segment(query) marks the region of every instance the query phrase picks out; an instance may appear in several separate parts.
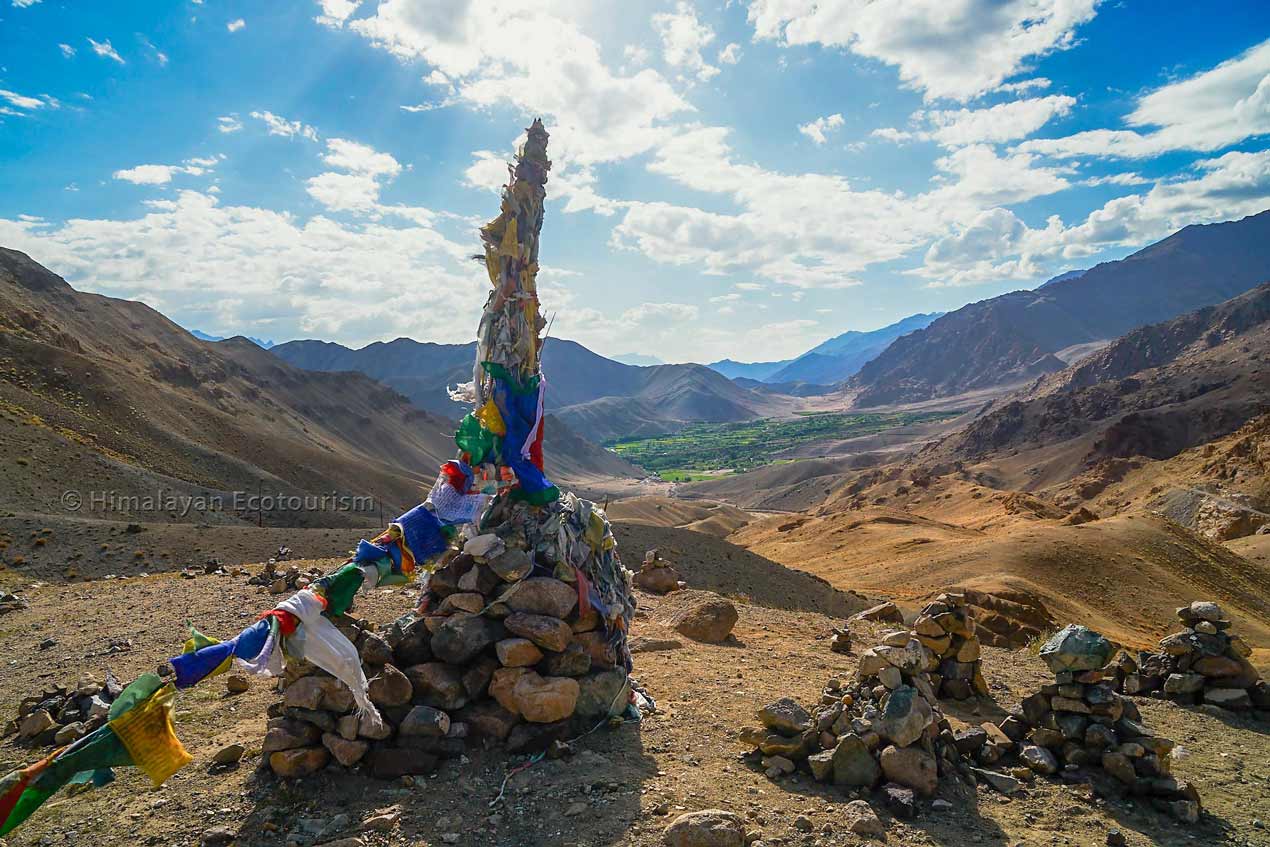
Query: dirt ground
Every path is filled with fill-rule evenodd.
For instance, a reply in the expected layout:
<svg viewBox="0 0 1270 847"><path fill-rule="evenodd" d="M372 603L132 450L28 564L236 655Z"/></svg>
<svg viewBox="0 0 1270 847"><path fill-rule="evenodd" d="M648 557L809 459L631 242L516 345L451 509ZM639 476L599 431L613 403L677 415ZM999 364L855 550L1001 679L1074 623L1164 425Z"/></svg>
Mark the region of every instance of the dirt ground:
<svg viewBox="0 0 1270 847"><path fill-rule="evenodd" d="M733 640L719 645L698 644L676 635L681 648L636 655L636 676L656 699L660 710L640 723L606 727L577 742L572 759L542 762L509 780L505 801L492 807L506 768L525 760L473 748L465 761L446 761L437 775L414 783L374 781L356 772L327 770L317 777L288 784L258 770L267 707L277 696L263 679L244 695L230 696L218 678L181 695L177 708L178 734L196 759L160 789L152 789L139 773L123 768L116 783L80 796L59 795L8 838L6 847L37 845L196 845L206 828L223 825L235 829L239 845L285 845L293 834L324 832L319 842L358 834L367 846L477 845L598 847L659 845L665 827L678 813L705 808L729 809L744 816L766 844L823 847L864 843L842 827L838 810L851 797L799 775L774 783L742 761L736 733L766 701L788 694L811 706L828 677L850 675L856 658L828 651L830 629L843 621L813 609L775 608L742 601ZM1270 726L1144 699L1140 705L1148 726L1180 744L1174 771L1197 784L1207 810L1200 824L1188 827L1116 795L1097 797L1085 789L1039 779L1013 798L949 783L940 788L954 808L900 823L883 812L889 845L1104 845L1110 828L1120 829L1130 845L1269 845L1270 835L1253 821L1270 822ZM155 577L40 587L25 592L31 608L0 617L0 715L12 715L22 697L53 680L72 682L82 669L131 679L179 649L186 619L218 637L235 633L271 600L238 576ZM1043 664L1027 653L986 649L985 666L995 701L948 711L954 717L983 721L1035 689L1047 677ZM413 591L387 588L359 601L359 615L385 624L413 604ZM660 599L643 595L633 635L672 636L656 624ZM402 810L400 825L390 832L358 833L363 818L392 805ZM249 749L240 766L222 771L209 764L216 750L240 742ZM8 739L0 747L0 773L37 757ZM873 624L851 624L856 644L866 647L879 632ZM812 833L794 829L799 814L812 819Z"/></svg>

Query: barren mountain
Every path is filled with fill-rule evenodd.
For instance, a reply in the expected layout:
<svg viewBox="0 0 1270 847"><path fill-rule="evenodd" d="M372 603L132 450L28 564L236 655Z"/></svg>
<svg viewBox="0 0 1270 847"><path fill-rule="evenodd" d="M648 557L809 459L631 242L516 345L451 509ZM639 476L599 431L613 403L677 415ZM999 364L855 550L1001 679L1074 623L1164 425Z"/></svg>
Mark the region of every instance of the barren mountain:
<svg viewBox="0 0 1270 847"><path fill-rule="evenodd" d="M723 422L753 419L789 406L786 400L744 389L702 365L686 364L642 367L623 364L595 354L576 342L552 338L543 347L543 368L548 378L547 407L576 432L597 443L617 437L658 434L674 431L691 422ZM355 350L331 342L295 341L273 347L272 352L295 366L318 371L359 371L401 391L418 406L455 418L467 410L449 399L446 388L471 379L471 365L475 352L474 343L459 345L432 344L401 338L387 343L377 343Z"/></svg>
<svg viewBox="0 0 1270 847"><path fill-rule="evenodd" d="M417 502L435 477L437 464L452 456L454 423L415 407L403 395L359 373L301 371L241 337L217 343L200 341L144 304L79 292L20 252L0 249L0 463L5 484L0 487L0 508L26 513L151 522L264 523L277 526L368 526ZM549 450L560 441L560 480L639 474L636 468L551 422L548 426ZM258 493L274 497L274 507L252 500ZM68 489L78 492L79 504L66 500Z"/></svg>
<svg viewBox="0 0 1270 847"><path fill-rule="evenodd" d="M998 401L969 425L922 454L922 460L934 464L957 460L976 461L995 456L1005 483L1033 489L1060 482L1101 461L1139 456L1163 460L1191 447L1226 435L1270 408L1270 370L1265 369L1265 357L1270 354L1270 287L1268 283L1220 305L1207 307L1173 320L1134 330L1093 355L1041 380L1013 397ZM1009 468L1031 475L1027 481L1011 476ZM1027 461L1007 461L1003 456L1022 453Z"/></svg>
<svg viewBox="0 0 1270 847"><path fill-rule="evenodd" d="M896 340L847 383L857 408L955 395L973 389L1023 382L1040 374L1063 370L1064 364L1056 354L1072 346L1115 338L1137 327L1168 320L1198 308L1230 299L1270 278L1270 211L1238 221L1189 227L1122 260L1100 264L1077 277L1058 280L1033 291L1019 291L971 304L945 315L924 328Z"/></svg>

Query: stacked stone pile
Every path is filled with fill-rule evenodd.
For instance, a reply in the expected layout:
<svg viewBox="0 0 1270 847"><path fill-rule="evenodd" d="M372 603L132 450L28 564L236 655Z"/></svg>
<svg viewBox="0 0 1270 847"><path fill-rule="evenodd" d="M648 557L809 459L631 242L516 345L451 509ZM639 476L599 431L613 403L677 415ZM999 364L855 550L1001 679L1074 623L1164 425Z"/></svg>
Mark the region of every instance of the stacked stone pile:
<svg viewBox="0 0 1270 847"><path fill-rule="evenodd" d="M670 562L662 558L658 549L648 549L646 553L640 570L634 574L633 581L635 586L651 593L662 595L687 587L681 575Z"/></svg>
<svg viewBox="0 0 1270 847"><path fill-rule="evenodd" d="M541 573L524 550L510 547L495 536L479 536L466 553L457 555L431 576L424 613L403 615L383 636L347 616L336 622L358 649L369 683L369 695L384 719L383 727L356 716L351 692L339 681L308 665L288 666L283 702L274 705L263 750L273 771L285 777L302 776L328 766L362 767L378 778L433 772L441 759L461 756L467 743L503 744L509 752L536 752L623 713L630 701L624 640L605 635L594 610L578 613L578 587Z"/></svg>
<svg viewBox="0 0 1270 847"><path fill-rule="evenodd" d="M72 686L52 684L39 693L25 698L19 704L17 716L5 725L4 736L16 734L19 741L39 747L64 746L95 730L107 722L110 706L124 688L110 670L105 672L104 682L89 674L85 674Z"/></svg>
<svg viewBox="0 0 1270 847"><path fill-rule="evenodd" d="M930 686L938 697L960 700L968 699L977 694L988 695L987 685L981 670L981 645L976 633L976 623L964 593L960 592L944 592L922 609L913 624L913 635L935 658L927 657L923 666L929 673Z"/></svg>
<svg viewBox="0 0 1270 847"><path fill-rule="evenodd" d="M1161 639L1159 652L1141 653L1136 661L1126 656L1121 659L1120 690L1127 694L1160 696L1185 704L1203 703L1236 710L1255 709L1270 713L1270 688L1247 659L1252 650L1242 639L1230 632L1231 623L1215 602L1197 601L1176 611L1185 629Z"/></svg>
<svg viewBox="0 0 1270 847"><path fill-rule="evenodd" d="M742 729L740 739L755 748L751 755L772 779L803 769L816 780L848 788L871 789L882 782L887 801L900 815L913 812L914 793L928 798L935 793L940 776L953 772L959 757L951 728L939 708L934 690L923 668L932 663L932 654L915 636L901 630L886 634L883 643L862 653L857 680L848 685L831 679L813 715L790 698L782 698L758 711L762 726Z"/></svg>
<svg viewBox="0 0 1270 847"><path fill-rule="evenodd" d="M1193 787L1170 774L1173 741L1150 734L1133 702L1116 693L1107 668L1114 648L1104 637L1082 626L1070 625L1046 642L1040 653L1056 680L1021 702L1021 713L1007 718L998 725L1010 752L1017 752L1022 762L1039 775L1056 775L1069 780L1084 780L1088 769L1100 769L1116 779L1131 795L1149 798L1154 805L1186 823L1198 820L1201 800Z"/></svg>

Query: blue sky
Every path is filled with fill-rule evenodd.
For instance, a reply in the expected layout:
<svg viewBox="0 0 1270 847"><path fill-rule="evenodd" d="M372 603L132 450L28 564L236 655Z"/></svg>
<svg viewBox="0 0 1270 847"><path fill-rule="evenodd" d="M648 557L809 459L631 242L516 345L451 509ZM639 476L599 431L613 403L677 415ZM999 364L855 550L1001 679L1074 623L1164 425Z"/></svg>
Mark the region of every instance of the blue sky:
<svg viewBox="0 0 1270 847"><path fill-rule="evenodd" d="M756 0L747 3L443 0L336 0L254 3L220 0L116 3L0 0L0 244L25 251L79 288L145 301L187 328L276 339L321 338L358 346L403 335L445 343L471 339L487 281L469 256L479 248L475 228L497 212L497 188L521 130L537 114L549 125L553 167L543 241L542 300L558 334L612 356L636 351L671 361L784 359L848 329L873 329L915 312L950 309L1131 252L1189 223L1234 219L1270 207L1270 3L1043 0Z"/></svg>

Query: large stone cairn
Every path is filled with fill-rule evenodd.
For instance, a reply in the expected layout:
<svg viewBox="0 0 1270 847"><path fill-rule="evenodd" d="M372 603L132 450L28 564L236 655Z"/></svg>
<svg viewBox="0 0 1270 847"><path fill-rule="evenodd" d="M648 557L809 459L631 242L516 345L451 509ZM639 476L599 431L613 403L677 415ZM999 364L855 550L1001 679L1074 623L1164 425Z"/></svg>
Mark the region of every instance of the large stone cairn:
<svg viewBox="0 0 1270 847"><path fill-rule="evenodd" d="M804 769L816 780L845 788L870 790L882 782L888 803L904 814L913 810L913 792L926 798L935 794L940 776L954 771L959 759L950 725L942 714L925 669L936 663L930 650L909 632L895 631L885 636L882 644L862 652L857 680L847 685L832 679L824 690L814 716L789 697L778 700L757 712L763 726L742 729L740 739L756 748L752 755L772 779Z"/></svg>
<svg viewBox="0 0 1270 847"><path fill-rule="evenodd" d="M928 657L925 663L932 689L938 697L960 700L970 699L977 693L986 696L989 692L981 668L981 645L976 633L976 623L964 594L960 592L941 593L936 599L924 607L914 621L912 631L917 640L938 659L937 667L929 668L935 661Z"/></svg>
<svg viewBox="0 0 1270 847"><path fill-rule="evenodd" d="M1021 713L1006 718L999 726L1003 734L1016 741L1020 760L1037 774L1079 781L1087 769L1100 769L1116 779L1131 795L1149 798L1154 805L1184 822L1197 821L1201 803L1194 787L1170 775L1173 741L1149 733L1134 702L1116 693L1112 680L1114 665L1108 667L1114 648L1106 638L1084 626L1070 625L1052 637L1041 649L1040 656L1055 675L1055 681L1021 702Z"/></svg>
<svg viewBox="0 0 1270 847"><path fill-rule="evenodd" d="M467 743L501 744L511 753L538 752L624 712L629 701L629 681L620 656L600 629L597 614L578 615L576 587L548 576L537 576L528 553L493 536L478 536L468 547L483 553L459 553L433 574L428 584L426 612L404 614L382 635L346 615L335 622L358 648L370 686L369 695L385 720L381 729L356 716L351 692L338 680L307 664L287 667L283 701L273 706L263 750L274 773L288 777L304 776L326 767L361 767L377 778L433 773L441 759L461 757Z"/></svg>
<svg viewBox="0 0 1270 847"><path fill-rule="evenodd" d="M1270 713L1270 689L1248 660L1252 650L1243 640L1229 632L1231 624L1215 602L1198 601L1177 609L1177 615L1185 627L1183 631L1169 635L1160 641L1158 653L1140 653L1136 661L1126 655L1120 658L1118 688L1126 694L1160 696L1184 704L1207 704L1234 710L1255 709Z"/></svg>

